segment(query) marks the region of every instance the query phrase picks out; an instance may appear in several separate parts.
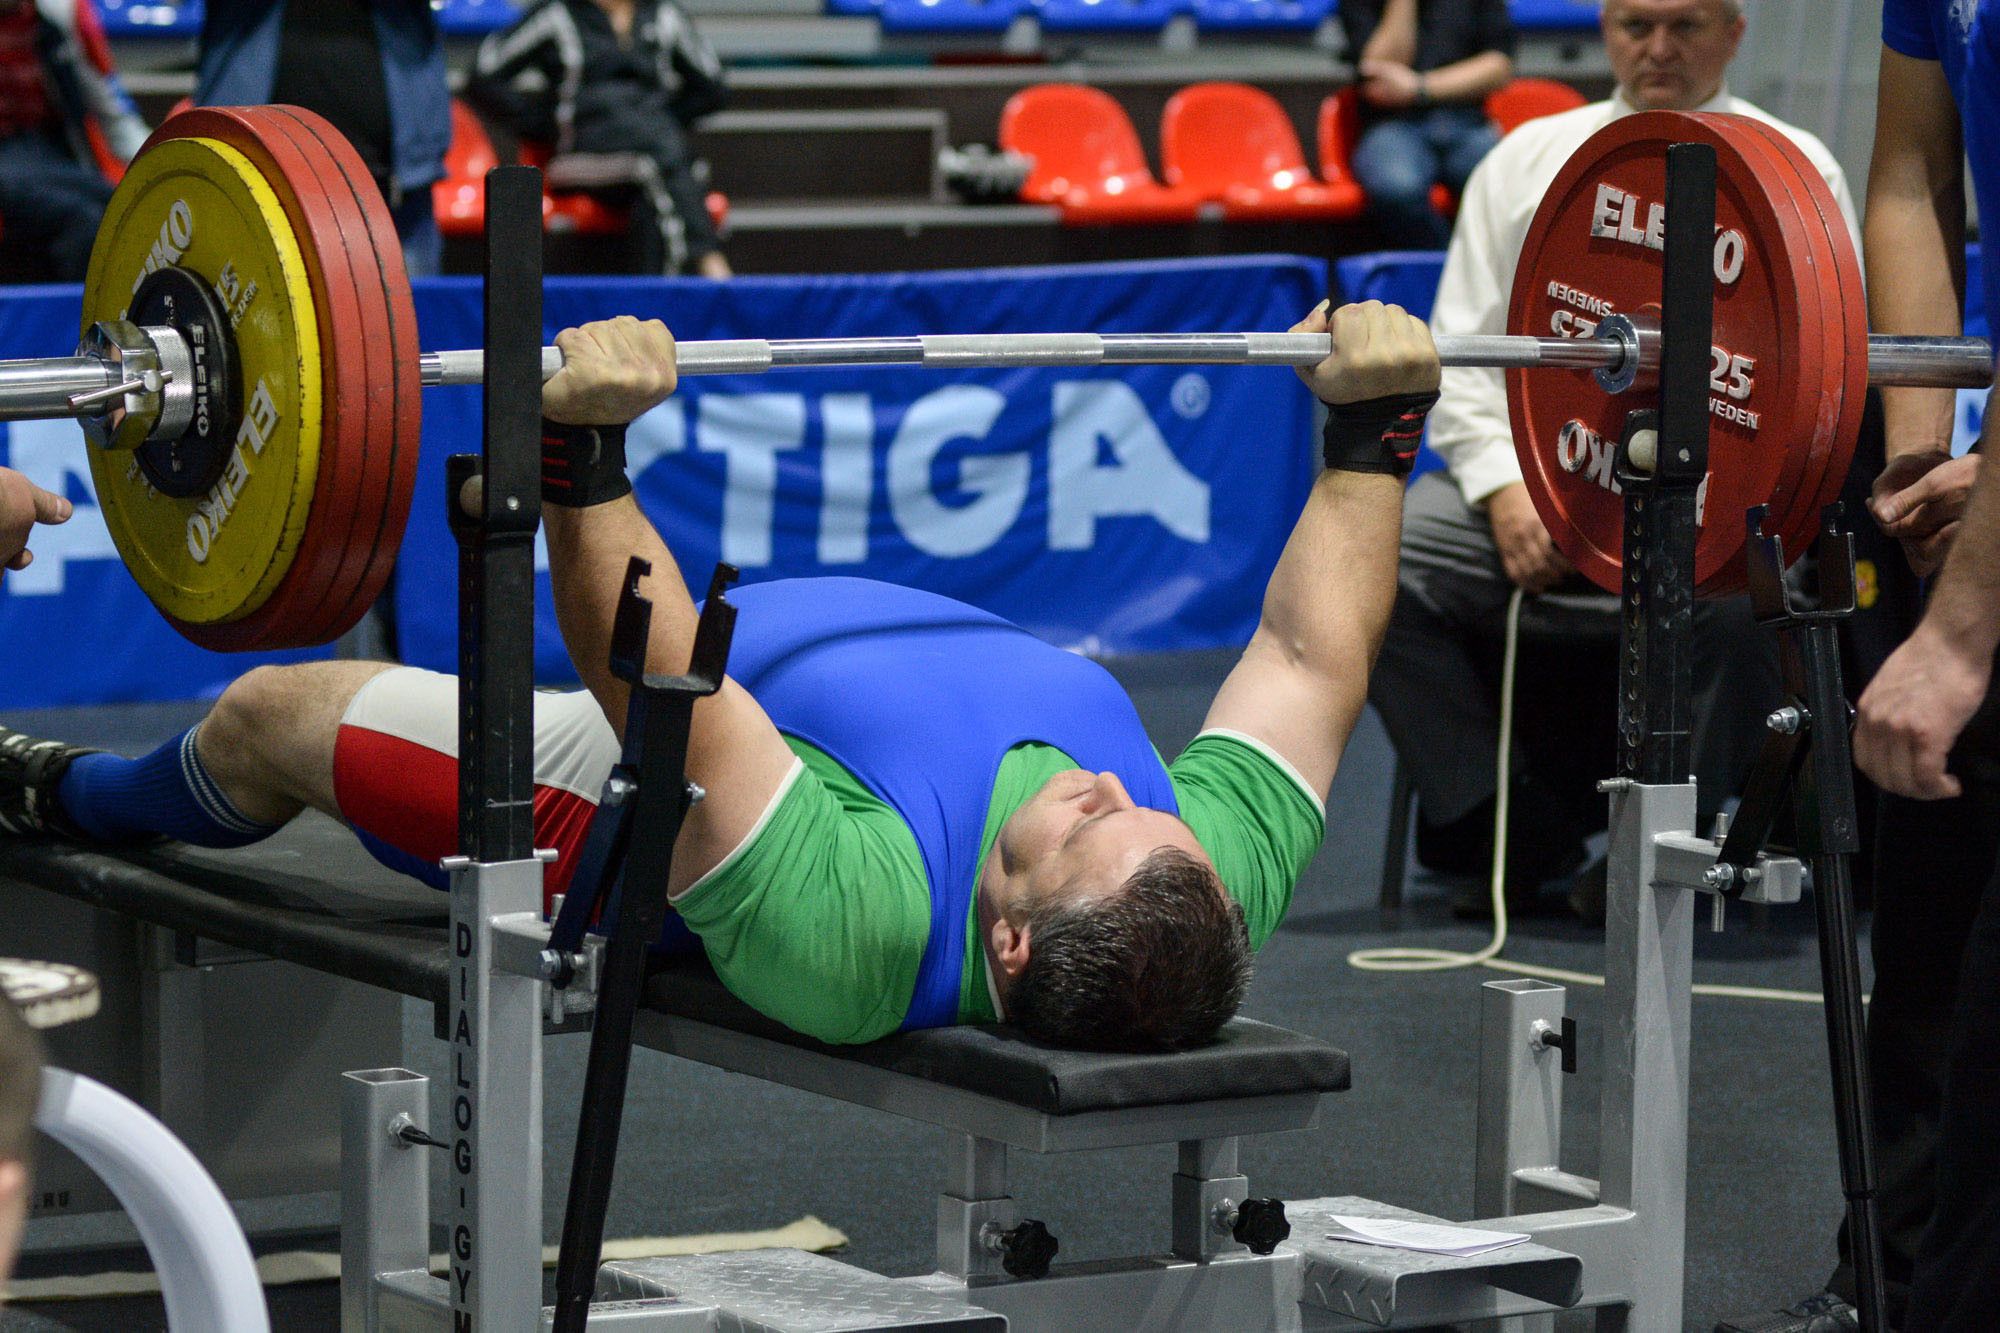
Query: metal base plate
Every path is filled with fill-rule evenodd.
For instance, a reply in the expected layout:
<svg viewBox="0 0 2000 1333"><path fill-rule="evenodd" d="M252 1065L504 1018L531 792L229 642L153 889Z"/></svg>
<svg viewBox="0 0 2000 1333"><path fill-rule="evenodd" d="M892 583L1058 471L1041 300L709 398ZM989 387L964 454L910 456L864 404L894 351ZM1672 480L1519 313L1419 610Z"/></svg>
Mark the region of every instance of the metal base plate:
<svg viewBox="0 0 2000 1333"><path fill-rule="evenodd" d="M1335 1215L1390 1218L1453 1226L1444 1219L1358 1197L1347 1196L1286 1203L1293 1231L1286 1247L1300 1251L1305 1265L1302 1302L1380 1326L1420 1326L1478 1317L1497 1289L1564 1309L1582 1297L1580 1258L1529 1242L1471 1257L1440 1255L1327 1239L1328 1219Z"/></svg>
<svg viewBox="0 0 2000 1333"><path fill-rule="evenodd" d="M933 1293L827 1258L798 1250L776 1249L612 1262L600 1268L597 1295L600 1300L627 1301L666 1296L720 1308L733 1322L722 1326L771 1333L844 1333L849 1330L950 1329L960 1333L1004 1333L1008 1323L1002 1316L950 1296Z"/></svg>

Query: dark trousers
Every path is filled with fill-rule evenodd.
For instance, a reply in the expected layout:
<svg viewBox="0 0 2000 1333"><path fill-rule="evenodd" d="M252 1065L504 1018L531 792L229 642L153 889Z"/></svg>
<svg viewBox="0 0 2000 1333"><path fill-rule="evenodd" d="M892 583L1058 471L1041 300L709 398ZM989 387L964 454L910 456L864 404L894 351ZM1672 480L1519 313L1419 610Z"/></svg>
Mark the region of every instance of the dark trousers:
<svg viewBox="0 0 2000 1333"><path fill-rule="evenodd" d="M1474 168L1501 136L1479 107L1454 105L1384 116L1366 125L1352 153L1353 173L1368 195L1370 209L1383 230L1407 248L1443 248L1449 241L1452 223L1431 206L1430 189L1440 182L1455 193L1461 191Z"/></svg>
<svg viewBox="0 0 2000 1333"><path fill-rule="evenodd" d="M1504 574L1486 515L1471 508L1444 472L1418 476L1406 494L1396 604L1368 690L1433 825L1455 821L1495 795L1499 672L1506 606L1514 586ZM1601 821L1604 804L1594 785L1614 767L1613 691L1618 665L1619 600L1590 586L1566 585L1523 601L1513 772L1534 772L1552 787L1567 788ZM1705 820L1739 790L1765 734L1763 720L1782 698L1773 640L1755 625L1745 597L1696 602L1692 636L1695 762L1700 814ZM1579 719L1596 738L1577 749ZM1537 739L1556 741L1537 765Z"/></svg>
<svg viewBox="0 0 2000 1333"><path fill-rule="evenodd" d="M1925 1232L1939 1197L1940 1136L1954 1015L1970 999L1966 985L1975 961L1968 945L1984 912L1989 967L2000 958L2000 899L1991 883L2000 846L2000 788L1969 787L1965 795L1947 802L1921 802L1884 794L1878 807L1872 958L1875 974L1867 1030L1881 1232L1892 1319L1904 1306ZM1830 1286L1851 1299L1856 1291L1843 1228L1841 1265ZM2000 1122L1996 1122L1982 1149L1990 1170L2000 1149ZM2000 996L1987 999L1988 1024L2000 1019Z"/></svg>
<svg viewBox="0 0 2000 1333"><path fill-rule="evenodd" d="M3 243L11 250L35 252L44 258L53 279L79 282L85 277L92 246L113 188L94 164L79 163L64 145L41 133L23 133L0 138L0 229L5 229Z"/></svg>
<svg viewBox="0 0 2000 1333"><path fill-rule="evenodd" d="M2000 1294L2000 690L1993 691L1961 740L1952 765L1965 794L1946 803L1884 802L1882 830L1908 836L1901 855L1878 859L1877 967L1870 1035L1877 1090L1909 1073L1917 1092L1895 1111L1913 1117L1909 1128L1935 1140L1934 1208L1917 1254L1906 1329L1989 1330ZM1892 892L1912 897L1911 914L1925 929L1896 944L1908 950L1888 1016L1883 1012L1882 914ZM1885 1116L1878 1090L1876 1111L1885 1153L1901 1125ZM1891 1048L1907 1044L1923 1058L1906 1060Z"/></svg>
<svg viewBox="0 0 2000 1333"><path fill-rule="evenodd" d="M1857 863L1857 889L1872 885L1871 952L1874 976L1867 1026L1878 1202L1890 1320L1903 1328L1917 1256L1937 1200L1939 1131L1953 1011L1958 999L1965 948L2000 841L1990 806L1982 812L1978 790L1950 802L1917 802L1880 792L1857 771L1855 777L1863 828L1874 831L1865 869ZM1874 393L1842 498L1855 539L1860 606L1842 627L1848 697L1858 700L1882 662L1906 639L1923 612L1923 590L1894 539L1885 536L1866 514L1864 503L1884 461L1878 398ZM1839 1234L1840 1264L1827 1286L1852 1301L1857 1292L1845 1224Z"/></svg>
<svg viewBox="0 0 2000 1333"><path fill-rule="evenodd" d="M626 120L614 125L577 126L573 150L549 163L549 181L556 189L579 188L604 193L613 201L631 209L636 271L671 275L682 271L721 247L719 236L706 208L706 191L695 175L692 150L680 125L668 115Z"/></svg>

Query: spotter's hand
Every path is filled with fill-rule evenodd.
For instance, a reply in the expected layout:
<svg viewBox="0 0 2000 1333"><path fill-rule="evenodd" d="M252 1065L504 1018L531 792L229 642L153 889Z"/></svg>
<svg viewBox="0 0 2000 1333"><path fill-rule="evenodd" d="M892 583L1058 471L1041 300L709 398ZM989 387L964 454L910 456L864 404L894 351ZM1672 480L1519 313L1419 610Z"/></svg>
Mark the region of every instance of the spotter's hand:
<svg viewBox="0 0 2000 1333"><path fill-rule="evenodd" d="M1960 779L1947 771L1950 750L1988 691L1992 656L1962 652L1926 619L1881 666L1858 701L1852 751L1856 765L1883 789L1921 801L1952 798L1963 794Z"/></svg>
<svg viewBox="0 0 2000 1333"><path fill-rule="evenodd" d="M543 415L552 421L573 425L618 425L631 421L669 397L678 384L673 336L662 322L621 316L559 332L554 343L564 354L564 366L543 386Z"/></svg>
<svg viewBox="0 0 2000 1333"><path fill-rule="evenodd" d="M38 524L55 524L68 521L74 509L66 498L37 486L21 473L0 466L0 570L19 570L25 568L33 558L28 546L32 528Z"/></svg>
<svg viewBox="0 0 2000 1333"><path fill-rule="evenodd" d="M1298 373L1319 400L1331 404L1356 402L1393 395L1434 392L1441 380L1441 366L1428 326L1397 306L1370 301L1329 310L1330 303L1322 302L1290 331L1306 333L1330 332L1332 336L1332 354L1314 366L1298 368Z"/></svg>

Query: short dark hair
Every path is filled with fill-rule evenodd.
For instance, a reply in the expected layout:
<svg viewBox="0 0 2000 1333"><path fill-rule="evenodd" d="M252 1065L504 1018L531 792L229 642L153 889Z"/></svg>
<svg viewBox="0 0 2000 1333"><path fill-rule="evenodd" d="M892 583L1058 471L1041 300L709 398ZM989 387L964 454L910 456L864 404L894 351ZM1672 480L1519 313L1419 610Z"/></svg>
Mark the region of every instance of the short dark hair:
<svg viewBox="0 0 2000 1333"><path fill-rule="evenodd" d="M1215 870L1181 850L1162 847L1149 855L1118 891L1099 898L1055 901L1039 906L1029 913L1029 960L1014 982L1007 999L1008 1019L1036 1038L1059 1046L1101 1050L1174 1051L1204 1044L1235 1014L1252 974L1251 952L1242 908L1224 892Z"/></svg>
<svg viewBox="0 0 2000 1333"><path fill-rule="evenodd" d="M11 1000L0 994L0 1161L13 1160L31 1163L34 1138L33 1120L39 1104L43 1058L40 1039Z"/></svg>

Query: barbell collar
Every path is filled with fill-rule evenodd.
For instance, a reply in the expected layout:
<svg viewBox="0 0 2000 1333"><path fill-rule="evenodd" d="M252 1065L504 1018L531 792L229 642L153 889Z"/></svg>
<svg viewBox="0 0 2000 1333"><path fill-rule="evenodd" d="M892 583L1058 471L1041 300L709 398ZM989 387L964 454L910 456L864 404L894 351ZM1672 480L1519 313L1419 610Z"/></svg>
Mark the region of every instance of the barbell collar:
<svg viewBox="0 0 2000 1333"><path fill-rule="evenodd" d="M0 361L0 421L43 420L77 416L77 410L70 407L70 398L95 395L124 383L126 378L119 367L98 357L73 356Z"/></svg>

